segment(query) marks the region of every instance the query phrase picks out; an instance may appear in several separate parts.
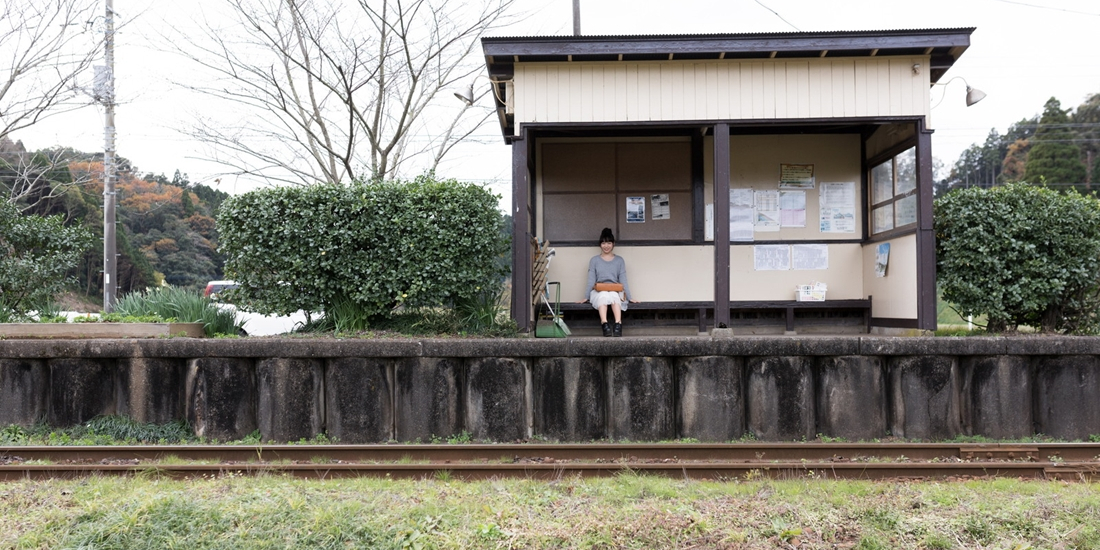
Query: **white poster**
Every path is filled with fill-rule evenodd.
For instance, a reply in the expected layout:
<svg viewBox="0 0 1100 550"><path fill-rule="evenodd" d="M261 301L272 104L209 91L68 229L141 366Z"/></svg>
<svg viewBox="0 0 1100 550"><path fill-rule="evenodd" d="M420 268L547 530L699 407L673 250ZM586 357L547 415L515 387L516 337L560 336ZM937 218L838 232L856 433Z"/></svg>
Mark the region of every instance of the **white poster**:
<svg viewBox="0 0 1100 550"><path fill-rule="evenodd" d="M753 207L737 206L730 205L730 240L737 242L749 242L753 241L754 220L754 211Z"/></svg>
<svg viewBox="0 0 1100 550"><path fill-rule="evenodd" d="M670 203L668 194L655 194L651 196L652 209L651 220L666 220L670 219Z"/></svg>
<svg viewBox="0 0 1100 550"><path fill-rule="evenodd" d="M780 191L778 201L780 212L780 225L784 227L805 227L806 223L806 192L799 190L797 191Z"/></svg>
<svg viewBox="0 0 1100 550"><path fill-rule="evenodd" d="M730 197L730 206L745 207L754 207L754 201L753 190L750 188L731 188L729 193Z"/></svg>
<svg viewBox="0 0 1100 550"><path fill-rule="evenodd" d="M856 229L855 225L856 195L854 182L822 182L819 191L819 219L820 233L854 233Z"/></svg>
<svg viewBox="0 0 1100 550"><path fill-rule="evenodd" d="M754 221L755 231L760 232L776 232L780 230L779 194L779 190L756 190L754 193L755 215Z"/></svg>
<svg viewBox="0 0 1100 550"><path fill-rule="evenodd" d="M626 197L626 223L645 223L645 202L644 197L638 196L636 197Z"/></svg>
<svg viewBox="0 0 1100 550"><path fill-rule="evenodd" d="M797 270L823 270L828 269L828 244L796 244L792 246L791 259L792 269Z"/></svg>
<svg viewBox="0 0 1100 550"><path fill-rule="evenodd" d="M789 270L791 266L790 245L757 245L753 247L754 253L754 269L758 271L783 270Z"/></svg>

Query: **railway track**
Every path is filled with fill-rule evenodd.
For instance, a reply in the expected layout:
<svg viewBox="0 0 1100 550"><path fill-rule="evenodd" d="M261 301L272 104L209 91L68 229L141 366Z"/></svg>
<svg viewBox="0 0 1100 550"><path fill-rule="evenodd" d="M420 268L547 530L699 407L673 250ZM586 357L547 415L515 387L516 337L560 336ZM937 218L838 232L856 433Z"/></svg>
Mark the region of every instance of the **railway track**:
<svg viewBox="0 0 1100 550"><path fill-rule="evenodd" d="M93 475L159 475L187 478L233 474L275 474L319 479L364 476L399 478L443 477L461 479L512 477L547 479L578 476L609 476L630 472L697 479L792 478L807 477L827 479L942 478L1004 477L1090 481L1100 480L1100 443L969 444L951 443L738 443L734 444L499 444L431 445L91 446L28 446L0 447L0 476L1 480L63 478Z"/></svg>

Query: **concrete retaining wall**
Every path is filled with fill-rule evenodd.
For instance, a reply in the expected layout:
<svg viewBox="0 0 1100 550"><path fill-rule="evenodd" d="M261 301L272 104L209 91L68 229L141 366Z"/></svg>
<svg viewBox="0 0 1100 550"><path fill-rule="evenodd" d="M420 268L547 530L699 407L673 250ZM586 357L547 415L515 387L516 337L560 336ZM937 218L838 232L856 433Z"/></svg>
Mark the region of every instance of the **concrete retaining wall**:
<svg viewBox="0 0 1100 550"><path fill-rule="evenodd" d="M464 340L308 340L304 339L0 341L0 425L46 423L59 427L75 425L99 415L118 414L154 424L185 418L199 435L218 440L238 439L258 430L265 441L293 441L322 434L349 443L441 440L465 433L478 440L513 441L535 437L563 441L696 439L702 441L728 441L750 435L762 440L803 440L822 435L856 441L893 436L911 439L947 439L970 434L1003 440L1042 434L1069 441L1100 435L1100 338L898 338L848 337L679 338Z"/></svg>

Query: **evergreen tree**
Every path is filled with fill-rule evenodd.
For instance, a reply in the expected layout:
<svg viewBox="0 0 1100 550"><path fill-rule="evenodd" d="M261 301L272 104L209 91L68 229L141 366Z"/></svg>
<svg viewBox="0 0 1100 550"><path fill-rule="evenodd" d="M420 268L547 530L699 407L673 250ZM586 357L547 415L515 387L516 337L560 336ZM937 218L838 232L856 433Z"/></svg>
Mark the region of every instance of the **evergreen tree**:
<svg viewBox="0 0 1100 550"><path fill-rule="evenodd" d="M1086 166L1081 160L1081 149L1073 142L1075 135L1070 126L1069 115L1061 109L1060 102L1052 97L1046 104L1032 143L1025 167L1024 180L1033 183L1044 182L1057 188L1062 189L1072 186L1083 186L1086 181Z"/></svg>
<svg viewBox="0 0 1100 550"><path fill-rule="evenodd" d="M1086 163L1090 169L1088 176L1089 189L1100 189L1100 172L1097 168L1100 164L1100 93L1092 94L1084 103L1077 107L1071 118L1080 140Z"/></svg>

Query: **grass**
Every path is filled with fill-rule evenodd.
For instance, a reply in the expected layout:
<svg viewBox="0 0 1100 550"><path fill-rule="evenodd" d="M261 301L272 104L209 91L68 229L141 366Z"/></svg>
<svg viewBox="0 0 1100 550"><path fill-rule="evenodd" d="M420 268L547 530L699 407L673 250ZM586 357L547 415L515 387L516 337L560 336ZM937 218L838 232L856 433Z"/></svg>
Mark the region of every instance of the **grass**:
<svg viewBox="0 0 1100 550"><path fill-rule="evenodd" d="M193 432L186 422L179 421L162 424L140 423L126 417L116 416L99 416L83 424L67 428L52 428L44 424L39 424L28 428L12 425L0 428L0 445L120 445L143 444L195 444L203 442L194 436Z"/></svg>
<svg viewBox="0 0 1100 550"><path fill-rule="evenodd" d="M1053 548L1100 549L1100 525L1094 520L1100 510L1100 492L1094 484L1012 480L974 481L957 483L775 480L712 482L677 480L628 474L602 479L457 481L452 475L444 473L419 481L373 479L305 480L275 476L250 478L229 474L213 479L174 481L157 476L43 481L19 480L0 485L0 544L1 548L186 548L190 549L331 548L795 548Z"/></svg>
<svg viewBox="0 0 1100 550"><path fill-rule="evenodd" d="M147 291L133 292L118 300L115 308L118 315L136 317L151 316L166 320L174 320L178 322L203 322L205 335L211 337L219 335L238 335L242 327L234 311L220 308L210 299L190 290L173 287L166 287Z"/></svg>

